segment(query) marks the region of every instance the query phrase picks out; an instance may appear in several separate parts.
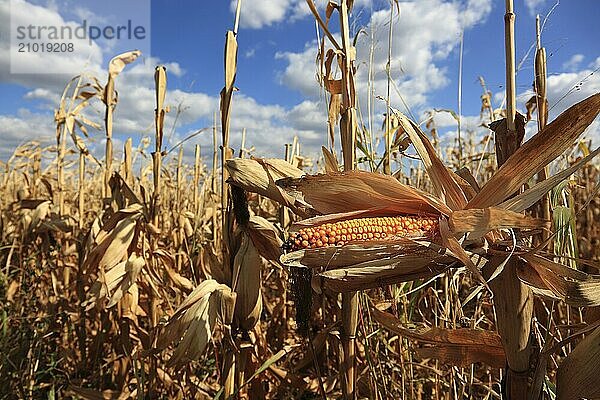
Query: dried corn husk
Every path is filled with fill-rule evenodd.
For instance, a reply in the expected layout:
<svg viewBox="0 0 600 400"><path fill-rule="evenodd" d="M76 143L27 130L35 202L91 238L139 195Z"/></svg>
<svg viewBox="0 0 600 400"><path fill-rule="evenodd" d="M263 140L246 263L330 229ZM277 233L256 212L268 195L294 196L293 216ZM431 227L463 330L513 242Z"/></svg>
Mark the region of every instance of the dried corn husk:
<svg viewBox="0 0 600 400"><path fill-rule="evenodd" d="M262 261L260 256L252 241L247 233L243 232L239 249L236 254L234 261L233 272L233 290L235 290L237 297L235 308L234 322L245 331L251 330L259 319L262 311L261 274Z"/></svg>
<svg viewBox="0 0 600 400"><path fill-rule="evenodd" d="M175 352L169 361L169 365L176 365L186 361L199 359L211 337L218 316L223 317L223 304L230 304L235 295L227 285L220 284L213 280L206 280L196 287L178 308L158 337L156 348L163 349L172 343L178 343Z"/></svg>
<svg viewBox="0 0 600 400"><path fill-rule="evenodd" d="M255 216L251 216L247 228L247 232L251 239L254 246L262 257L268 260L279 260L281 253L281 247L283 243L280 237L280 234L274 225L263 217L253 215Z"/></svg>
<svg viewBox="0 0 600 400"><path fill-rule="evenodd" d="M294 195L311 206L318 212L324 214L338 213L376 209L385 210L387 215L400 214L427 215L451 214L451 209L434 197L416 189L401 183L391 176L363 171L346 171L348 172L323 174L308 176L298 179L287 179L279 181L278 185L284 188L289 193Z"/></svg>
<svg viewBox="0 0 600 400"><path fill-rule="evenodd" d="M247 191L257 193L289 207L296 212L302 212L295 203L293 196L289 195L275 184L276 180L289 177L298 178L305 173L284 160L276 159L247 159L237 158L227 160L225 166L230 175L230 179L233 183Z"/></svg>

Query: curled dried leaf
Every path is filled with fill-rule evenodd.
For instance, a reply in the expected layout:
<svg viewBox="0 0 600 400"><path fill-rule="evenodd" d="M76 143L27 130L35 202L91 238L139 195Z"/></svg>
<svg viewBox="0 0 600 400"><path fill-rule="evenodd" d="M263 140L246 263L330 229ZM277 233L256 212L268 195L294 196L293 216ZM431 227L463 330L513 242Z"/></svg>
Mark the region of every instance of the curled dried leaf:
<svg viewBox="0 0 600 400"><path fill-rule="evenodd" d="M482 330L462 328L456 329L447 329L436 327L423 327L411 328L405 327L401 321L391 314L372 307L371 312L376 321L392 332L430 346L416 350L423 358L435 358L445 363L465 367L477 362L482 362L496 368L505 367L506 359L501 340L497 333Z"/></svg>
<svg viewBox="0 0 600 400"><path fill-rule="evenodd" d="M238 326L247 331L252 329L259 319L262 311L261 274L262 261L258 252L248 234L243 232L240 247L235 257L233 270L234 282L233 288L237 294L237 298L235 306L235 311L234 320Z"/></svg>
<svg viewBox="0 0 600 400"><path fill-rule="evenodd" d="M156 348L163 349L172 343L178 343L175 352L169 361L169 365L176 365L186 361L198 359L202 354L211 337L218 317L222 308L221 303L224 296L215 293L220 292L226 296L231 294L230 288L213 280L206 280L193 290L179 307L171 318L158 337Z"/></svg>

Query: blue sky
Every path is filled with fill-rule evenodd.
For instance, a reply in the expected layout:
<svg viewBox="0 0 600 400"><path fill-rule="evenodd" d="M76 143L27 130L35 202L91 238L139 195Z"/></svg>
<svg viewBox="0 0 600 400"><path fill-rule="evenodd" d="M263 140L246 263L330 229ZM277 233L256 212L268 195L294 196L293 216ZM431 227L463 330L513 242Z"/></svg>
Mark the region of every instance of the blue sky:
<svg viewBox="0 0 600 400"><path fill-rule="evenodd" d="M285 144L298 134L303 151L314 155L326 140L326 103L315 79L317 46L314 20L307 10L304 0L242 0L237 77L232 120L232 146L238 148L241 128L248 128L248 146L253 145L256 156L281 156ZM494 107L501 106L504 79L503 2L488 0L400 2L400 15L394 18L392 74L399 92L392 95L392 106L403 109L399 94L408 104L413 115L421 120L429 108L458 110L457 96L460 32L464 32L462 105L463 127L475 129L479 121L481 87L477 78L482 75L494 96ZM223 84L223 48L226 30L233 27L235 5L227 1L153 0L151 4L151 52L127 67L116 80L120 98L115 118L117 145L130 135L136 144L144 137L151 137L154 105L153 70L157 63L166 64L168 71L168 102L173 108L166 121L168 148L193 131L211 124L213 112L217 109L219 92ZM600 34L597 18L600 13L600 1L571 0L558 3L545 26L542 38L548 54L549 98L553 117L570 105L600 90L600 48L596 42ZM48 145L54 140L53 113L59 95L69 77L58 75L10 75L8 68L8 40L9 0L0 0L0 160L6 160L18 144L35 138ZM384 69L386 59L389 1L356 0L352 19L355 32L364 29L357 43L357 82L363 115L366 120L367 78L369 49L374 36L374 96L384 96L386 84ZM524 57L535 39L535 13L545 15L556 3L549 0L516 0L517 62ZM78 3L70 0L36 1L34 7L46 17L70 20L72 7ZM533 78L533 50L517 75L519 108L523 109ZM115 54L99 45L100 56L87 67L105 83L107 61ZM440 113L435 121L448 138L453 137L457 125L449 115ZM186 145L186 155L190 155L194 144L199 143L208 150L211 145L210 134L201 134ZM374 99L373 127L380 129L384 109L381 101ZM91 149L102 149L102 131L91 131ZM599 124L595 122L586 134L598 143L600 139ZM101 107L97 106L87 114L101 123ZM581 88L564 96L582 80ZM176 120L174 111L179 104L182 111ZM339 31L334 21L332 31Z"/></svg>

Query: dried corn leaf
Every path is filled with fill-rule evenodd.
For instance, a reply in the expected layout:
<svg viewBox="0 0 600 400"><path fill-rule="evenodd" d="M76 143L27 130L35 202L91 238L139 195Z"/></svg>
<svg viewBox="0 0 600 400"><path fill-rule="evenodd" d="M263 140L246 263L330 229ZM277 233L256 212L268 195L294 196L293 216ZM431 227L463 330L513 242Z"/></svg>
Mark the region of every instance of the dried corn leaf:
<svg viewBox="0 0 600 400"><path fill-rule="evenodd" d="M372 307L371 312L375 320L389 330L401 336L415 340L420 343L427 344L433 346L418 349L417 351L423 358L435 358L444 363L465 367L477 362L482 362L494 368L501 368L505 366L506 360L500 337L496 332L464 328L456 329L447 329L435 327L406 328L401 321L391 314L384 312Z"/></svg>
<svg viewBox="0 0 600 400"><path fill-rule="evenodd" d="M330 173L339 172L339 170L337 158L334 153L330 151L324 146L321 147L324 159L325 165L325 169L326 173Z"/></svg>
<svg viewBox="0 0 600 400"><path fill-rule="evenodd" d="M452 232L459 233L471 232L470 238L475 238L480 237L493 230L511 228L524 228L529 229L540 228L548 224L542 219L534 218L515 212L496 207L490 207L483 209L477 209L459 210L452 213L449 220L449 226Z"/></svg>
<svg viewBox="0 0 600 400"><path fill-rule="evenodd" d="M237 68L237 54L238 46L235 33L232 31L227 31L224 53L224 62L225 80L223 88L220 95L220 103L223 143L224 147L228 147L229 130L230 122L230 110Z"/></svg>
<svg viewBox="0 0 600 400"><path fill-rule="evenodd" d="M134 204L126 209L121 210L113 215L102 228L98 234L95 240L97 244L87 255L83 263L84 270L89 270L90 267L104 271L109 269L127 257L127 250L134 238L137 221L142 217L142 206L139 204Z"/></svg>
<svg viewBox="0 0 600 400"><path fill-rule="evenodd" d="M573 144L574 140L587 128L600 112L600 92L572 106L564 112L515 151L506 161L472 200L467 204L467 208L483 208L499 204L513 194L535 174L555 159Z"/></svg>
<svg viewBox="0 0 600 400"><path fill-rule="evenodd" d="M568 168L536 184L522 193L505 201L497 206L497 207L517 212L521 212L527 209L533 205L543 197L547 193L594 158L596 156L600 153L600 147Z"/></svg>
<svg viewBox="0 0 600 400"><path fill-rule="evenodd" d="M254 246L262 257L268 260L279 260L281 253L281 247L283 242L279 236L279 232L273 224L264 218L256 215L255 216L251 216L247 227L247 231L251 239Z"/></svg>
<svg viewBox="0 0 600 400"><path fill-rule="evenodd" d="M442 244L451 252L453 256L460 260L467 268L484 286L488 287L486 280L485 280L467 252L463 248L457 239L451 235L447 219L440 218L439 226L440 228L440 235L442 240Z"/></svg>
<svg viewBox="0 0 600 400"><path fill-rule="evenodd" d="M523 266L517 270L518 276L523 282L533 287L548 290L568 304L574 306L583 307L600 305L600 275L594 275L588 274L532 254L525 254L520 256L527 261L528 266ZM537 274L537 276L522 270L528 267L533 268Z"/></svg>
<svg viewBox="0 0 600 400"><path fill-rule="evenodd" d="M163 264L165 270L170 280L178 287L188 292L193 290L193 283L188 279L176 272L176 261L173 255L167 251L163 249L157 249L153 253Z"/></svg>
<svg viewBox="0 0 600 400"><path fill-rule="evenodd" d="M125 52L116 56L110 60L109 65L109 75L114 77L120 73L128 63L129 64L133 62L141 55L141 51L137 50Z"/></svg>
<svg viewBox="0 0 600 400"><path fill-rule="evenodd" d="M238 251L235 257L233 271L234 281L232 289L237 293L234 320L238 326L247 331L252 329L259 319L262 311L261 274L262 261L260 256L253 244L251 239L246 233L242 233L241 243Z"/></svg>
<svg viewBox="0 0 600 400"><path fill-rule="evenodd" d="M230 175L230 180L236 185L247 191L260 194L283 205L290 207L295 212L301 212L295 203L295 199L275 184L277 180L288 177L298 178L305 173L284 160L274 159L261 160L236 158L227 160L225 166Z"/></svg>
<svg viewBox="0 0 600 400"><path fill-rule="evenodd" d="M109 308L115 305L136 280L145 262L143 258L133 254L126 260L120 262L108 270L104 274L99 276L90 289L86 300L81 304L87 310L91 309L96 304L109 297L110 301L106 308Z"/></svg>
<svg viewBox="0 0 600 400"><path fill-rule="evenodd" d="M600 398L600 385L598 385L598 372L600 369L600 328L596 328L593 332L579 343L573 350L562 362L557 371L557 398L563 400L578 400L582 398L592 399L596 399Z"/></svg>
<svg viewBox="0 0 600 400"><path fill-rule="evenodd" d="M125 273L122 280L118 284L115 291L110 298L110 303L105 307L109 308L115 305L124 295L136 281L138 276L142 269L145 264L145 260L143 258L136 255L132 254L125 263Z"/></svg>
<svg viewBox="0 0 600 400"><path fill-rule="evenodd" d="M409 137L412 143L423 162L427 172L439 197L453 210L463 209L467 202L465 194L450 172L444 165L437 155L436 151L427 138L416 125L400 112L394 112L399 121L401 126Z"/></svg>
<svg viewBox="0 0 600 400"><path fill-rule="evenodd" d="M386 209L399 214L429 215L450 214L451 210L437 199L423 192L401 183L391 176L363 171L347 171L347 172L313 175L308 175L299 179L287 179L278 181L277 184L291 193L299 192L302 196L302 200L309 204L320 213L325 214L365 210L376 208Z"/></svg>
<svg viewBox="0 0 600 400"><path fill-rule="evenodd" d="M156 348L162 349L174 342L179 342L173 355L169 361L169 365L175 365L185 361L199 359L211 337L218 316L222 309L221 301L223 297L215 293L220 291L231 295L231 288L212 280L204 281L184 300L158 337Z"/></svg>

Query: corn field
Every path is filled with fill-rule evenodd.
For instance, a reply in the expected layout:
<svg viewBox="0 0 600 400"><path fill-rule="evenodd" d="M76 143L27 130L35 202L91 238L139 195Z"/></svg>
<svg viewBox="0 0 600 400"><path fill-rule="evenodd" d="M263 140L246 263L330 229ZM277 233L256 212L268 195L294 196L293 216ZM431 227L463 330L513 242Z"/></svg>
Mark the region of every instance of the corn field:
<svg viewBox="0 0 600 400"><path fill-rule="evenodd" d="M113 114L118 105L119 74L141 55L137 50L121 54L110 60L107 77L76 76L67 84L55 112L56 143L48 148L32 141L17 148L0 170L0 398L147 399L556 399L600 398L597 372L600 367L600 166L593 159L600 151L579 138L600 112L600 93L583 100L549 121L546 96L545 49L538 43L535 60L535 93L524 116L516 109L512 1L507 1L506 33L507 107L493 110L487 91L482 97L482 122L488 129L485 137L464 137L457 148L440 145L432 118L422 125L396 110L388 100L382 138L362 126L355 88L356 55L349 32L351 1L331 2L326 15L307 1L323 37L316 58L329 109L329 127L319 159L300 154L301 139L291 137L280 158L247 157L246 144L230 144L230 118L236 102L237 29L226 32L223 88L218 116L212 128L213 149L196 147L193 163L185 162L183 146L194 146L194 137L167 153L163 142L168 74L163 65L155 68L154 138L136 147L129 138L116 158L113 146ZM100 157L89 150L88 129L101 130L107 147ZM93 103L105 109L104 120L90 121L84 112ZM329 18L340 18L341 39L329 32ZM535 132L524 141L526 123Z"/></svg>

